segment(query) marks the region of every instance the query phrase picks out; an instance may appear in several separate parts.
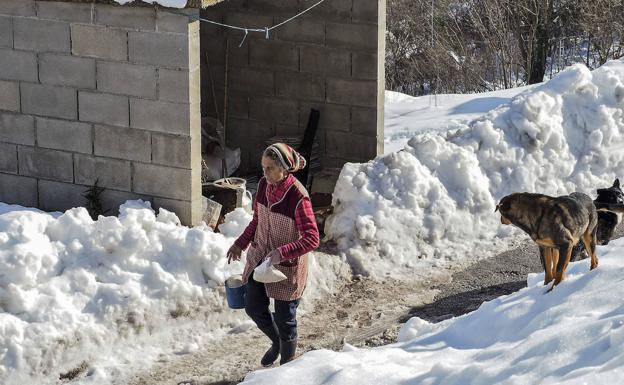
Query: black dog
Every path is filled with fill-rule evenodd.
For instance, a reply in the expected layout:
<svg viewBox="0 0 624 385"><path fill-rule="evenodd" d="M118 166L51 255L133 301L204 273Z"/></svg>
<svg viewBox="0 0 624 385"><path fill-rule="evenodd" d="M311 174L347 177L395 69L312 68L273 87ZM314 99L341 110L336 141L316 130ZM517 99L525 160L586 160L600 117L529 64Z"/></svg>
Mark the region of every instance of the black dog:
<svg viewBox="0 0 624 385"><path fill-rule="evenodd" d="M612 187L597 189L598 197L593 201L598 210L598 219L596 241L597 245L607 245L612 238L615 230L619 223L621 223L623 215L622 212L605 210L600 207L611 205L620 205L624 204L624 193L620 187L620 180L616 179ZM588 256L581 242L579 242L574 247L572 255L572 261L588 258Z"/></svg>

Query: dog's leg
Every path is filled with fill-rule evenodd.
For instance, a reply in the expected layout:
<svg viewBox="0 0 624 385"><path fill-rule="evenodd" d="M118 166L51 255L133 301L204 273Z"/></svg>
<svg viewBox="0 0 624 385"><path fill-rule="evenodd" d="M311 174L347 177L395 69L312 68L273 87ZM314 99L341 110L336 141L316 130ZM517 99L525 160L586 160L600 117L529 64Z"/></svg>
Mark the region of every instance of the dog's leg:
<svg viewBox="0 0 624 385"><path fill-rule="evenodd" d="M585 248L590 256L591 260L590 265L590 270L592 270L598 266L598 259L595 252L596 244L596 238L595 236L596 232L595 228L593 232L588 229L583 235L582 238Z"/></svg>
<svg viewBox="0 0 624 385"><path fill-rule="evenodd" d="M557 264L557 268L556 277L554 282L554 286L558 285L564 279L566 270L570 260L573 246L574 242L566 242L561 245L558 250L559 256Z"/></svg>
<svg viewBox="0 0 624 385"><path fill-rule="evenodd" d="M557 276L556 274L556 270L560 256L560 254L559 249L555 248L550 248L551 254L551 275L553 280ZM554 289L554 284L553 287Z"/></svg>
<svg viewBox="0 0 624 385"><path fill-rule="evenodd" d="M544 285L548 284L552 278L551 276L549 279L550 272L549 267L549 263L547 255L548 252L549 254L549 248L543 246L539 246L540 258L541 264L544 270L545 274Z"/></svg>
<svg viewBox="0 0 624 385"><path fill-rule="evenodd" d="M552 267L552 250L550 247L540 246L539 248L540 252L540 256L542 264L545 274L544 285L546 285L553 280L554 277L552 273L553 272Z"/></svg>

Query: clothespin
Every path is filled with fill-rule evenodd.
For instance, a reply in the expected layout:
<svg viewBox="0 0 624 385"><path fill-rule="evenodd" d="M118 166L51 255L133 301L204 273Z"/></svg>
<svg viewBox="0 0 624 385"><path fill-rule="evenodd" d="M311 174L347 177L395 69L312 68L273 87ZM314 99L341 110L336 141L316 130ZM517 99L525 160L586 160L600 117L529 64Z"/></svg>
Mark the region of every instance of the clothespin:
<svg viewBox="0 0 624 385"><path fill-rule="evenodd" d="M269 28L267 27L265 27L265 38L268 39L269 39Z"/></svg>

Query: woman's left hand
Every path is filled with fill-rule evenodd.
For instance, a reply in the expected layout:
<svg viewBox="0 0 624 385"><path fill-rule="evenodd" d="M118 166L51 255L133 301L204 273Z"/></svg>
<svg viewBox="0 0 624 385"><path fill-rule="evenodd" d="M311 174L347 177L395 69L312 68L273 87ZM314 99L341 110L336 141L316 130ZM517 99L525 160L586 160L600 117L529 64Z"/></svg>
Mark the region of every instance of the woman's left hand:
<svg viewBox="0 0 624 385"><path fill-rule="evenodd" d="M271 265L275 265L280 263L282 258L280 253L279 250L276 249L267 254L266 258L271 260L270 261Z"/></svg>

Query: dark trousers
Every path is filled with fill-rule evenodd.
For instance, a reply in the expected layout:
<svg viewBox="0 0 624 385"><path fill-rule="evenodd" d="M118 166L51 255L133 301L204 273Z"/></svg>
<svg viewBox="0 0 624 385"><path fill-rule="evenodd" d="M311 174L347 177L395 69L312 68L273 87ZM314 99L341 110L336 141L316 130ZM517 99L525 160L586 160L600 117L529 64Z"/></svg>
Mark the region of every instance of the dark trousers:
<svg viewBox="0 0 624 385"><path fill-rule="evenodd" d="M282 340L291 341L297 338L297 328L296 311L299 304L299 299L288 301L274 300L275 314L271 314L269 307L269 298L266 294L265 284L253 280L253 275L250 276L246 285L246 305L245 310L248 315L257 325L261 329L270 327L274 321L279 331L279 336Z"/></svg>

